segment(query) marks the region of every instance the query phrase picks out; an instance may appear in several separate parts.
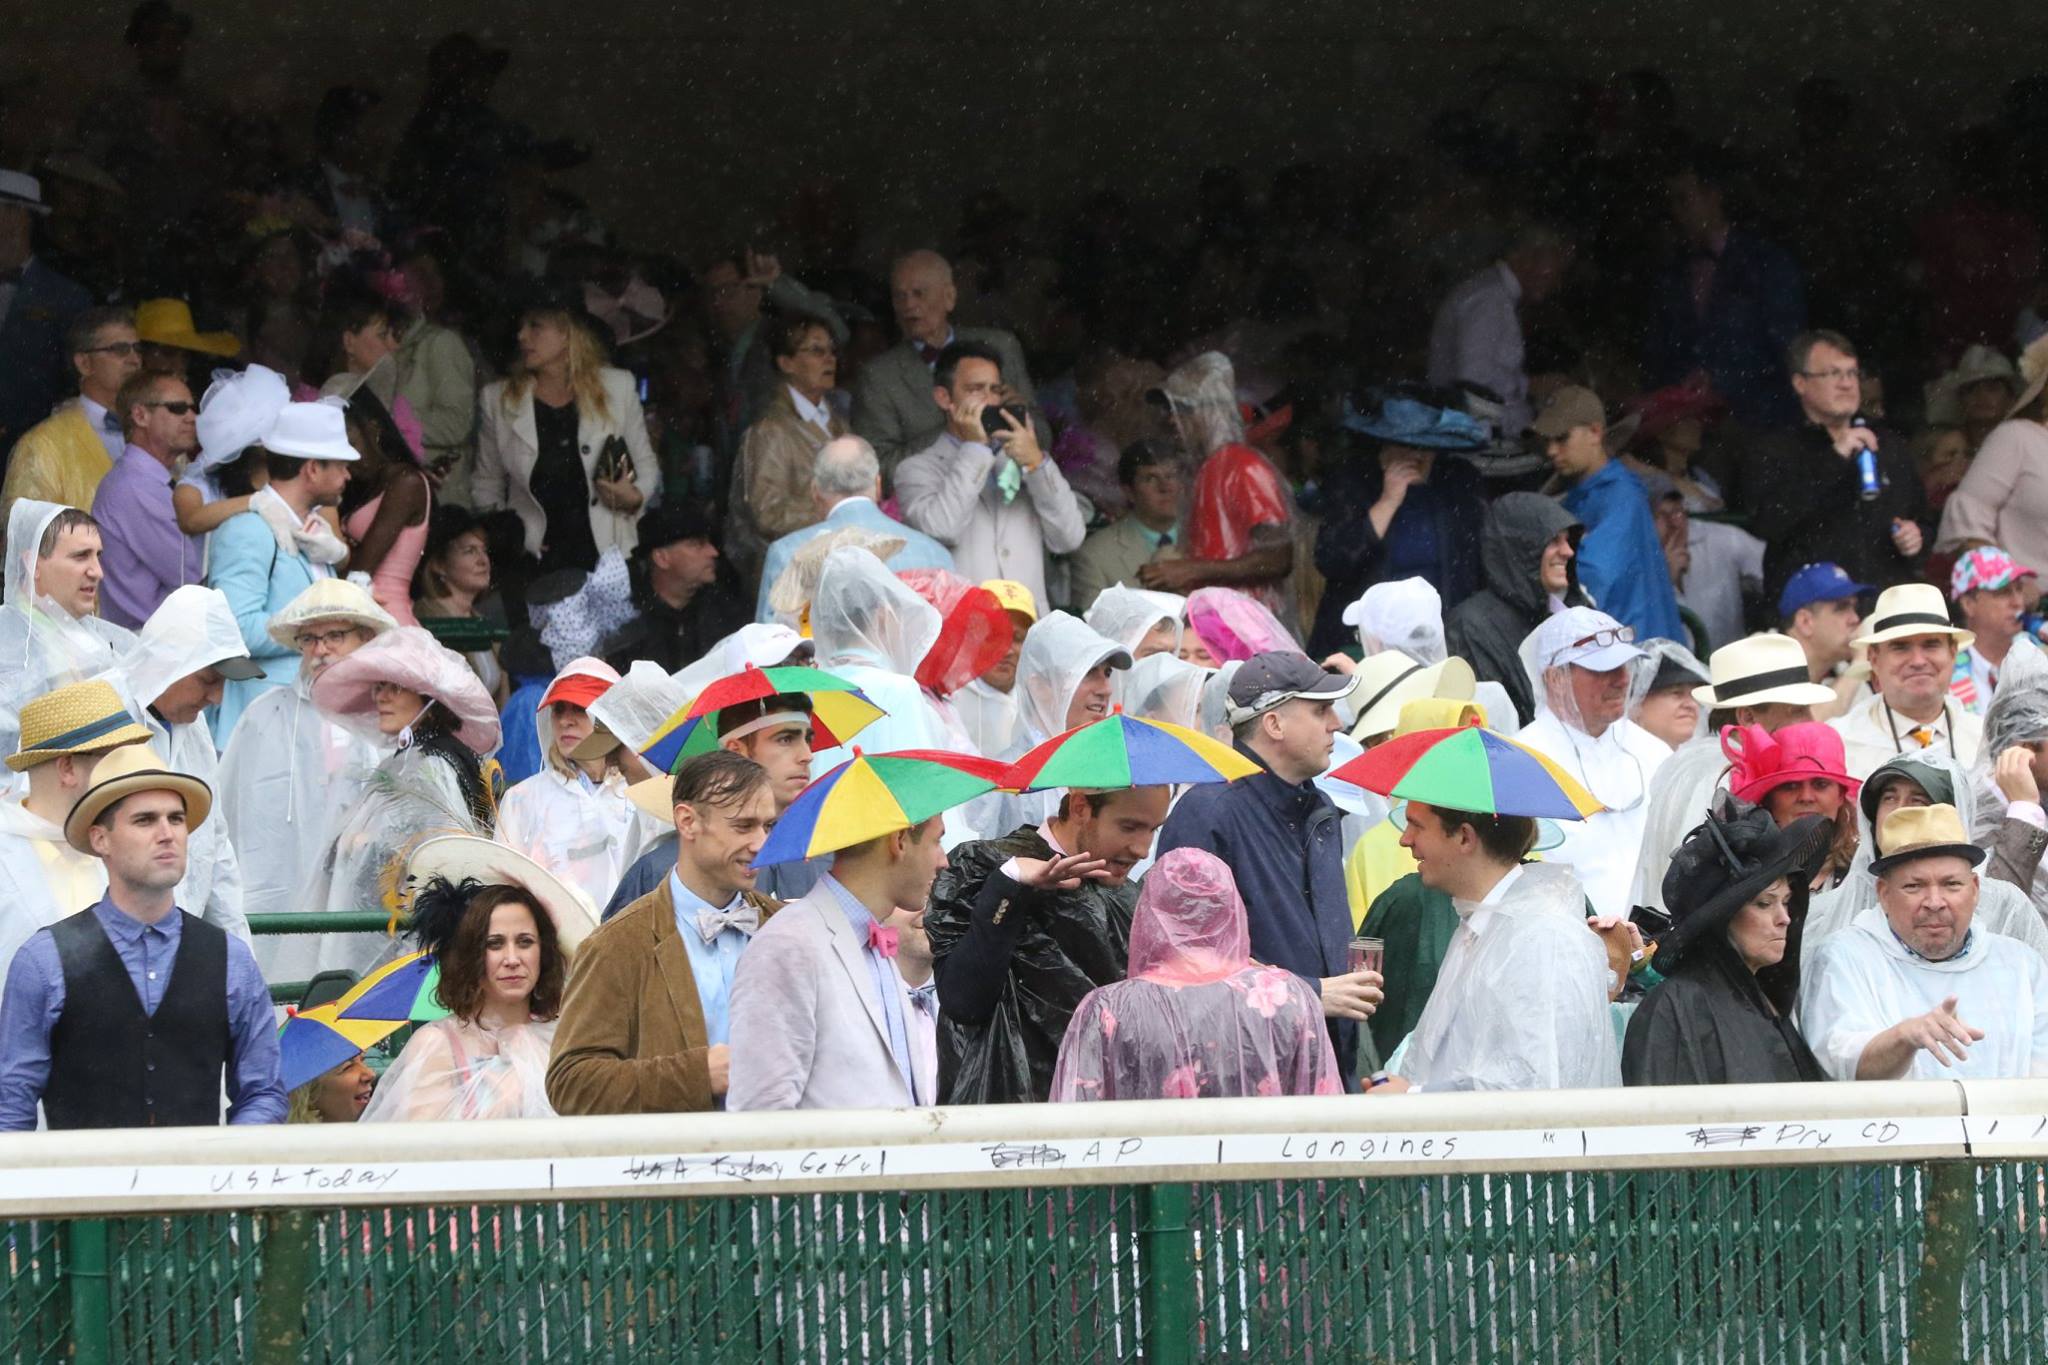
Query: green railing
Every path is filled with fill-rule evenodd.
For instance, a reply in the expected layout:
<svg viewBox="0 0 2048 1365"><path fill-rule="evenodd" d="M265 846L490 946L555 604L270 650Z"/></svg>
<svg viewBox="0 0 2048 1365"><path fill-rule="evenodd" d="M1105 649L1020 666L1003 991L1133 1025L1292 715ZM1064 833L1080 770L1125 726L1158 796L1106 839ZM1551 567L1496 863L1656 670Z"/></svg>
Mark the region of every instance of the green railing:
<svg viewBox="0 0 2048 1365"><path fill-rule="evenodd" d="M992 1109L7 1136L0 1139L0 1222L10 1261L0 1300L0 1360L81 1362L804 1361L1090 1362L1095 1361L2048 1361L2048 1085L1786 1086L1565 1095L1130 1104Z"/></svg>
<svg viewBox="0 0 2048 1365"><path fill-rule="evenodd" d="M257 937L334 933L385 933L392 927L392 916L384 911L260 913L247 917L251 934ZM308 983L304 981L270 982L271 999L278 1004L296 1004L303 996Z"/></svg>

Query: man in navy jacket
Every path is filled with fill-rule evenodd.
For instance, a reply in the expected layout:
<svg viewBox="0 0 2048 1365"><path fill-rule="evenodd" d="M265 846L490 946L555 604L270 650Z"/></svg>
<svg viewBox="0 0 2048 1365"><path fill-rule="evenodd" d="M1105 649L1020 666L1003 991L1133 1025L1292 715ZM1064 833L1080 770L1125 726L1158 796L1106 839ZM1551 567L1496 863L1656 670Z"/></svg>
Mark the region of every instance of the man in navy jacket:
<svg viewBox="0 0 2048 1365"><path fill-rule="evenodd" d="M1379 974L1347 971L1348 946L1353 929L1343 872L1340 812L1312 781L1327 768L1339 720L1333 704L1349 692L1355 679L1325 672L1303 655L1276 650L1255 656L1243 664L1230 684L1228 713L1238 751L1260 765L1260 772L1233 782L1192 786L1175 807L1158 839L1157 857L1183 845L1210 851L1230 865L1246 907L1254 957L1293 972L1318 990L1347 1088L1356 1090L1358 1022L1370 1016L1381 996Z"/></svg>

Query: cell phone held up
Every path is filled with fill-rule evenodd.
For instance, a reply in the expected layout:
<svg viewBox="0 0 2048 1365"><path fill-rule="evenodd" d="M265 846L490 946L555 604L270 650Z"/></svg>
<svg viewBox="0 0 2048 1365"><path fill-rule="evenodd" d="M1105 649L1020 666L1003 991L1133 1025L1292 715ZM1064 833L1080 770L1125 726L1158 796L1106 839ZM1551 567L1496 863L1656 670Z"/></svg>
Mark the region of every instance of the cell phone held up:
<svg viewBox="0 0 2048 1365"><path fill-rule="evenodd" d="M1004 415L1011 417L1019 428L1029 428L1029 415L1027 409L1021 404L990 405L981 409L980 418L983 429L988 436L991 445L1000 445L1011 432L1011 426L1004 421Z"/></svg>

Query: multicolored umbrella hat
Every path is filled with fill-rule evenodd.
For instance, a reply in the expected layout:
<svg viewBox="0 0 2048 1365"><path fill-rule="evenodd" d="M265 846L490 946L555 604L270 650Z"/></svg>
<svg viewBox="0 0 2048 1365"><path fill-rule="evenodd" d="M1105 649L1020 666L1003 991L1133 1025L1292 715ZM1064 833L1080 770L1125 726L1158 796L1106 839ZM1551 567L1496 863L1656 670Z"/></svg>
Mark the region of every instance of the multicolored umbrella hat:
<svg viewBox="0 0 2048 1365"><path fill-rule="evenodd" d="M800 860L853 846L920 823L997 788L1005 764L946 751L909 750L867 755L856 747L851 758L812 782L783 813L755 861L756 868Z"/></svg>
<svg viewBox="0 0 2048 1365"><path fill-rule="evenodd" d="M997 784L1008 791L1029 792L1058 788L1113 789L1141 786L1226 782L1258 772L1258 765L1215 739L1179 725L1127 716L1119 706L1110 717L1079 726L1034 747L1005 770Z"/></svg>
<svg viewBox="0 0 2048 1365"><path fill-rule="evenodd" d="M708 684L688 706L673 715L657 729L639 755L659 771L673 772L683 760L718 748L717 713L726 708L779 695L804 695L811 701L815 748L839 747L886 713L851 683L819 669L793 665L762 668L751 666Z"/></svg>
<svg viewBox="0 0 2048 1365"><path fill-rule="evenodd" d="M343 1020L337 1017L339 1000L298 1011L286 1019L280 1029L281 1076L285 1090L292 1091L383 1041L407 1022L403 1020Z"/></svg>
<svg viewBox="0 0 2048 1365"><path fill-rule="evenodd" d="M426 1022L445 1017L451 1012L434 999L439 979L438 963L430 953L416 952L395 960L371 972L332 1005L336 1015L344 1023L375 1021L394 1023Z"/></svg>
<svg viewBox="0 0 2048 1365"><path fill-rule="evenodd" d="M1424 730L1390 740L1332 771L1330 776L1383 795L1461 811L1578 821L1605 809L1585 787L1549 758L1528 747L1473 724L1461 728Z"/></svg>

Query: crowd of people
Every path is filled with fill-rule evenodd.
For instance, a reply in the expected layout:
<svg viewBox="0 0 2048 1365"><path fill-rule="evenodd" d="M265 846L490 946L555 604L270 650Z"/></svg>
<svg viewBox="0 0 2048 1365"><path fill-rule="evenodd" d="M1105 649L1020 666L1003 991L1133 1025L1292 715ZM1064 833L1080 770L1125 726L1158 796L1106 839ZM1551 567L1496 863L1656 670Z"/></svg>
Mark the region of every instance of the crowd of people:
<svg viewBox="0 0 2048 1365"><path fill-rule="evenodd" d="M1137 238L1112 203L1048 260L980 203L954 242L856 261L834 235L697 262L629 249L549 177L591 151L523 128L491 107L509 53L458 33L433 46L425 101L388 157L369 134L376 91L326 91L306 165L218 118L181 79L191 16L144 0L125 35L152 119L94 118L0 179L0 412L6 559L1 621L0 1127L390 1120L1172 1097L2048 1074L2048 631L2040 617L2048 326L2036 309L2037 223L2009 172L2026 158L2020 118L1958 138L1953 192L1914 238L1927 325L1879 328L1838 258L1801 255L1739 162L1678 135L1645 72L1625 80L1632 118L1674 139L1654 163L1613 144L1587 155L1659 213L1579 223L1497 178L1398 345L1316 283L1367 248L1290 176L1259 206L1234 176L1206 177L1181 279L1120 278ZM1394 796L1341 775L1374 750L1476 726L1583 799L1574 817ZM364 990L409 962L431 963L435 1021L306 1069L293 1023L343 1024ZM275 915L378 911L389 927L275 934ZM1597 310L1586 279L1637 282L1627 306ZM1161 734L1230 770L1163 763Z"/></svg>

